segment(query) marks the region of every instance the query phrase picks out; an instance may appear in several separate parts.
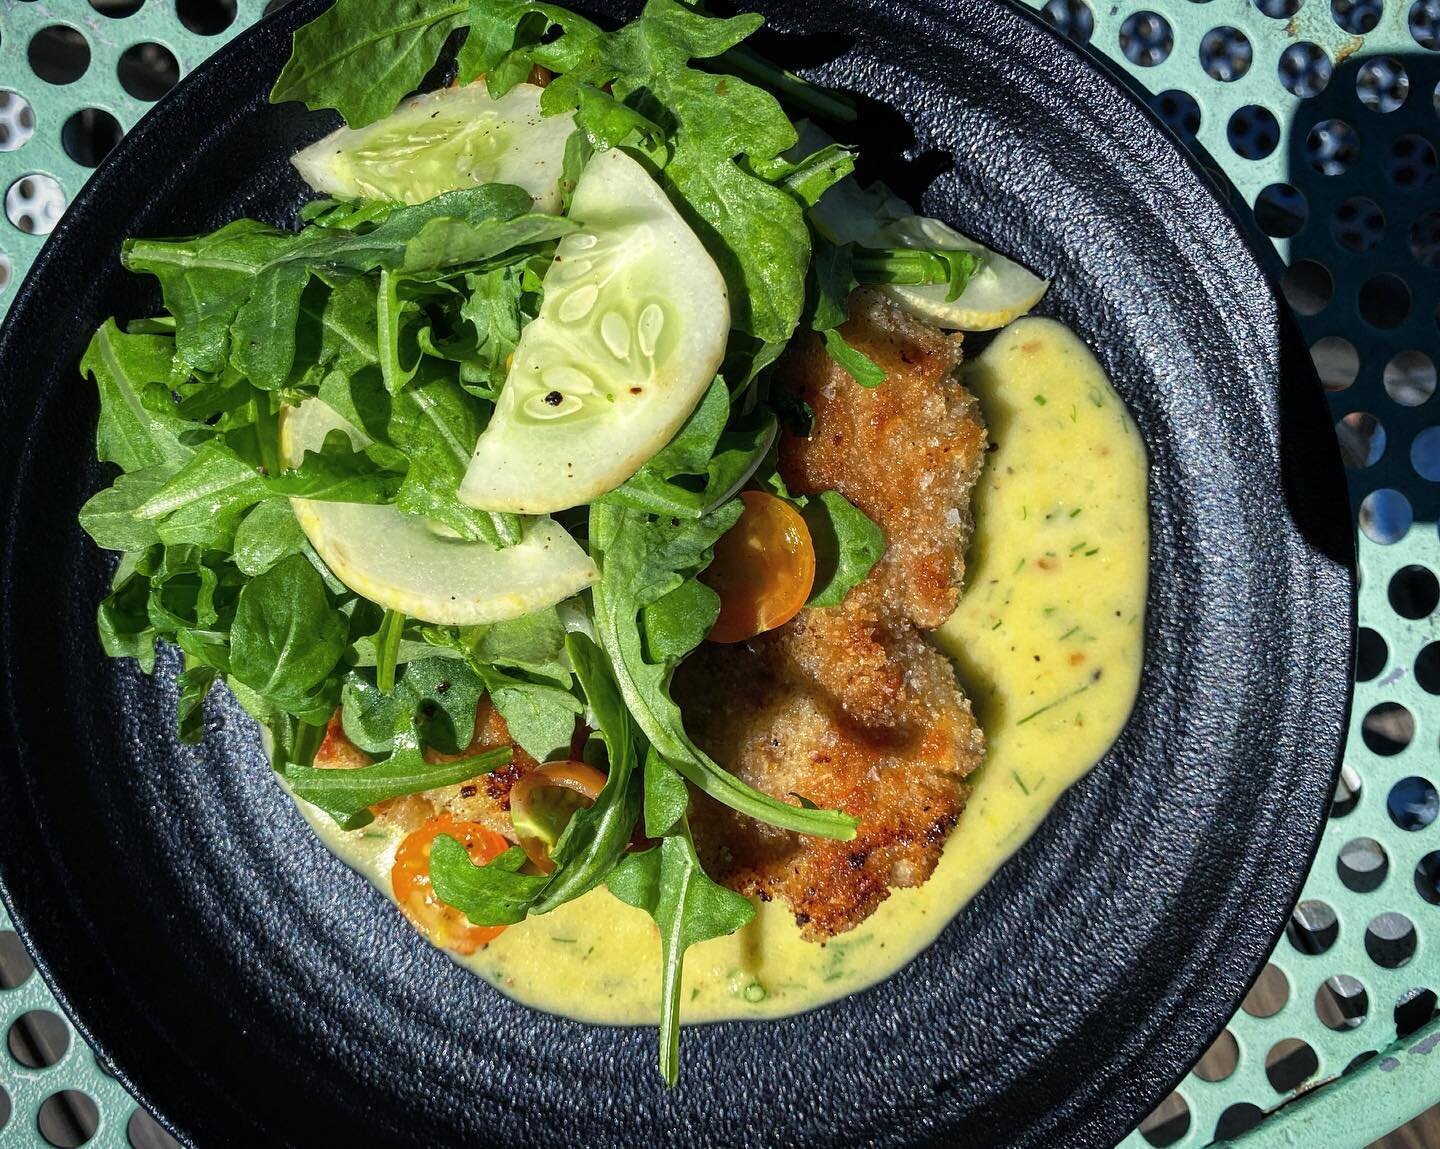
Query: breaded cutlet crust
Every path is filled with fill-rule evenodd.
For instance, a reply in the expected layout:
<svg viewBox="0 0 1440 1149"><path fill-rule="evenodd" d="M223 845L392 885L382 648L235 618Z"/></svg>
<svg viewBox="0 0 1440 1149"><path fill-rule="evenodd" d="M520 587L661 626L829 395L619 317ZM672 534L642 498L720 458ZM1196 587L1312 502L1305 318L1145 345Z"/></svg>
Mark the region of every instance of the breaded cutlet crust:
<svg viewBox="0 0 1440 1149"><path fill-rule="evenodd" d="M977 403L954 376L960 359L959 340L917 323L876 293L858 292L844 337L888 372L880 388L862 389L827 356L817 338L800 339L783 360L778 381L811 404L816 420L809 440L787 435L781 443L780 473L795 494L837 489L880 525L888 549L867 578L836 608L806 609L784 626L741 645L704 644L677 672L673 689L692 738L720 764L766 794L844 810L861 820L853 842L828 841L766 826L698 794L691 822L702 862L712 877L743 893L785 900L807 938L818 941L858 925L898 886L917 886L930 876L969 793L964 778L983 760L984 739L949 662L922 633L943 623L958 602L972 522L969 497L982 467L986 439Z"/></svg>

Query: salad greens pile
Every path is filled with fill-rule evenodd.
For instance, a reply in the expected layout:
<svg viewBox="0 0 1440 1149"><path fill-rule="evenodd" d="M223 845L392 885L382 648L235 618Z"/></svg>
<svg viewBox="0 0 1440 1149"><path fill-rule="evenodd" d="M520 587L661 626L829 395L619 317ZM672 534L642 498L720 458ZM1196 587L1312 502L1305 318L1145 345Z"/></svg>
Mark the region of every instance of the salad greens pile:
<svg viewBox="0 0 1440 1149"><path fill-rule="evenodd" d="M884 374L838 333L857 283L949 284L953 299L980 262L970 252L858 249L819 238L810 209L855 166L852 150L834 143L796 156L797 128L784 108L841 121L854 115L845 100L775 68L743 43L763 22L756 14L719 19L682 0L650 0L636 21L612 30L556 6L519 0L342 0L300 31L271 98L338 110L352 129L387 116L435 65L450 34L469 28L457 57L460 80L481 77L495 98L544 68L543 113L575 115L560 187L565 204L591 154L619 147L643 162L713 257L727 284L733 324L720 373L673 439L618 488L557 518L599 566L595 586L568 601L487 625L438 625L381 607L346 586L314 548L292 510L292 499L391 506L455 538L500 549L518 543L526 523L516 514L478 510L456 497L471 451L493 412L522 331L540 310L544 273L575 220L538 212L528 191L498 182L443 192L419 203L312 201L293 229L242 218L205 236L127 241L124 266L159 281L164 314L98 329L80 366L101 392L97 454L122 472L82 508L81 523L98 544L121 555L97 621L105 650L153 669L160 640L183 652L177 725L183 741L203 737L205 695L222 681L270 734L275 769L298 794L353 830L379 801L472 779L511 760L509 747L432 764L427 749L460 756L473 741L478 700L488 694L516 745L538 760L568 757L577 727L589 733L585 756L608 770L599 799L572 816L552 849L553 874L532 873L519 846L478 867L454 838L437 838L430 859L434 891L477 924L504 925L554 908L602 884L660 924L664 966L660 1067L676 1080L680 967L686 947L743 926L754 908L701 871L687 825L688 784L752 817L802 833L846 839L855 832L848 815L759 793L720 767L691 742L668 686L674 669L708 634L721 602L700 579L718 538L739 519L743 486L784 487L774 476L778 422L808 434L809 410L769 381L769 369L800 328L820 331L832 356L864 386L878 385ZM879 529L835 491L797 502L822 546L812 605L836 605L884 549ZM284 411L318 397L364 436L336 432L289 467L279 445ZM337 710L346 735L375 761L353 770L316 769L313 756ZM638 827L656 845L631 853Z"/></svg>

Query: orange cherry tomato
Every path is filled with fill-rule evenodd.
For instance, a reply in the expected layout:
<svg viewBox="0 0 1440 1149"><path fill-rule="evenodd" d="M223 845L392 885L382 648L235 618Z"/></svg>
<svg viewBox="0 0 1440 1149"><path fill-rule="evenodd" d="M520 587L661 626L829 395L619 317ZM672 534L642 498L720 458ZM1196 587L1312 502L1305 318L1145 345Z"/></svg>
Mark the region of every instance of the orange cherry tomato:
<svg viewBox="0 0 1440 1149"><path fill-rule="evenodd" d="M401 909L421 933L435 945L468 955L503 932L504 926L486 927L471 925L461 911L442 902L434 892L429 875L429 858L434 839L440 834L446 834L461 842L474 863L484 864L505 851L511 845L503 836L476 822L454 820L448 812L429 819L406 836L397 851L391 874L392 891Z"/></svg>
<svg viewBox="0 0 1440 1149"><path fill-rule="evenodd" d="M812 591L817 563L811 535L803 518L788 502L765 492L748 490L740 494L746 508L738 521L716 544L713 563L701 574L701 580L715 590L721 598L721 611L708 637L713 642L736 643L785 624L801 610Z"/></svg>
<svg viewBox="0 0 1440 1149"><path fill-rule="evenodd" d="M544 790L563 790L578 795L593 804L607 780L605 774L581 761L569 760L545 764L525 774L512 786L509 797L512 822L515 827L519 843L532 863L544 874L553 873L554 865L549 855L549 849L558 838L558 829L554 837L547 836L541 806L558 804L544 801Z"/></svg>

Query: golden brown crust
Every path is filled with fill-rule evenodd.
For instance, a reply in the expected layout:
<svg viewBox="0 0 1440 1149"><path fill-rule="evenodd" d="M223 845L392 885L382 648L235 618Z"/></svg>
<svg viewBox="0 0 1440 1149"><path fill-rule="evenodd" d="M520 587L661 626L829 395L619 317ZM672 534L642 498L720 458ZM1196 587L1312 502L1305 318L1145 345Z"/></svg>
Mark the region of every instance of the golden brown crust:
<svg viewBox="0 0 1440 1149"><path fill-rule="evenodd" d="M851 843L815 839L766 826L700 796L691 822L706 871L737 891L787 901L807 938L818 941L859 924L896 887L918 885L931 875L968 794L964 779L983 759L984 740L948 662L920 633L943 622L957 603L971 524L969 498L983 461L985 434L975 401L952 376L959 360L959 342L914 322L873 293L856 293L845 338L887 370L887 380L874 391L859 387L810 339L788 352L781 375L815 410L811 439L784 438L779 466L789 488L800 494L836 488L875 520L885 534L888 550L867 579L834 608L804 610L787 625L743 645L706 644L679 669L673 686L692 738L722 765L767 794L845 810L861 820Z"/></svg>
<svg viewBox="0 0 1440 1149"><path fill-rule="evenodd" d="M961 357L960 336L945 335L911 318L876 293L860 291L852 298L851 317L841 333L887 372L886 381L874 389L860 387L830 359L817 338L806 337L786 356L781 379L815 410L815 427L809 440L787 434L781 446L780 472L790 490L802 493L837 490L874 520L887 538L887 553L870 580L872 593L919 628L934 629L954 611L963 581L965 551L973 528L969 497L984 460L985 431L976 400L953 376Z"/></svg>

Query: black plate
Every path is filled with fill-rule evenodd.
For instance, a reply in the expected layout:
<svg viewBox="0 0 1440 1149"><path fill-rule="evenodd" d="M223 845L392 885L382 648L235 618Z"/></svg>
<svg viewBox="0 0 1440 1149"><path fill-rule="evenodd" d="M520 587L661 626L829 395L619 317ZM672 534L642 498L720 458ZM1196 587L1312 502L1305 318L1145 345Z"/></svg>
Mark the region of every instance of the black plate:
<svg viewBox="0 0 1440 1149"><path fill-rule="evenodd" d="M285 158L331 121L264 101L296 25L320 11L322 0L294 5L224 50L160 105L101 168L44 248L0 335L0 627L4 818L0 864L6 901L63 1005L126 1083L185 1137L203 1145L622 1144L1092 1145L1114 1142L1166 1092L1231 1014L1276 939L1312 857L1344 736L1353 607L1351 539L1340 469L1318 385L1241 230L1198 171L1144 109L1034 18L995 0L762 3L801 52L845 47L823 73L877 100L869 134L893 152L913 127L916 162L886 173L913 195L930 175L924 207L1056 277L1045 310L1073 326L1100 355L1138 419L1151 453L1152 583L1142 697L1117 747L929 951L884 985L808 1015L770 1024L718 1024L687 1032L683 1085L668 1094L655 1078L653 1031L582 1026L517 1007L428 947L366 883L324 852L268 774L253 725L231 707L213 716L202 748L174 742L172 674L150 679L101 655L92 620L110 565L74 525L76 508L109 477L92 459L96 400L75 369L90 330L107 314L142 315L157 302L147 282L123 274L115 258L122 237L203 231L241 214L288 221L303 194Z"/></svg>

